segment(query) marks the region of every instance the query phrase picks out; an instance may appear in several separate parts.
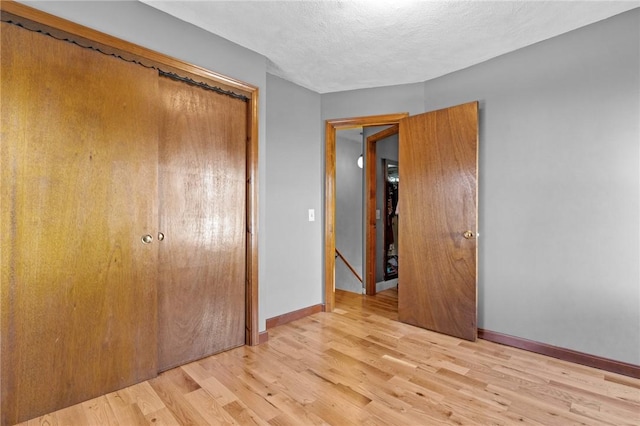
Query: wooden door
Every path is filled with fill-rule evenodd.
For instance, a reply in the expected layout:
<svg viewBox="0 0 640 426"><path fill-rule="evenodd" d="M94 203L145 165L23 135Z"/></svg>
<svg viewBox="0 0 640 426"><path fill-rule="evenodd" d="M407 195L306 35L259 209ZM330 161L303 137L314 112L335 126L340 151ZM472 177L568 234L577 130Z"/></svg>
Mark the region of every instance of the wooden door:
<svg viewBox="0 0 640 426"><path fill-rule="evenodd" d="M159 369L163 370L244 344L245 328L246 145L247 141L246 124L247 105L242 101L162 76L160 83L162 111L161 115L159 177L160 199L160 231L166 236L160 241L158 302L159 318Z"/></svg>
<svg viewBox="0 0 640 426"><path fill-rule="evenodd" d="M153 70L2 22L1 33L1 192L0 234L1 242L2 424L13 424L150 378L156 375L156 285L157 245L142 243L141 237L157 230L157 121L156 116L157 76Z"/></svg>
<svg viewBox="0 0 640 426"><path fill-rule="evenodd" d="M406 118L400 121L399 160L401 167L402 190L399 195L399 321L469 340L475 340L477 335L476 235L477 221L477 152L478 135L477 101L466 104Z"/></svg>

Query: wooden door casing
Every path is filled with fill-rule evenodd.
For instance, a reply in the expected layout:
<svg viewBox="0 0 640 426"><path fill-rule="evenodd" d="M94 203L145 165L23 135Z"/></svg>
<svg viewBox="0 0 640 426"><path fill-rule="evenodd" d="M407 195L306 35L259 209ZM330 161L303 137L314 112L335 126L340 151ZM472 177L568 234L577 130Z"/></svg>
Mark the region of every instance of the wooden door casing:
<svg viewBox="0 0 640 426"><path fill-rule="evenodd" d="M1 196L0 232L2 240L1 310L2 356L2 422L12 424L156 376L156 283L157 245L144 245L140 237L157 229L157 121L156 116L157 72L2 22Z"/></svg>
<svg viewBox="0 0 640 426"><path fill-rule="evenodd" d="M160 242L158 288L159 332L159 370L165 370L245 343L246 172L247 108L243 101L167 78L160 78L161 108L160 152L159 156L160 230L166 238Z"/></svg>
<svg viewBox="0 0 640 426"><path fill-rule="evenodd" d="M402 189L399 195L399 321L469 340L475 340L477 335L476 231L477 227L477 175L478 107L477 101L410 117L400 121L399 161L402 167ZM472 231L474 236L469 239L464 237L465 231Z"/></svg>

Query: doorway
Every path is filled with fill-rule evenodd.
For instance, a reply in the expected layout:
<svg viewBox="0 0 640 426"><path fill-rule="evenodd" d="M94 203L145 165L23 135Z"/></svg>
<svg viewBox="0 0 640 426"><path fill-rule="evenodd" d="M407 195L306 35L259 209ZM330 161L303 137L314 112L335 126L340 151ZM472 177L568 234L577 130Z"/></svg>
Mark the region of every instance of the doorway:
<svg viewBox="0 0 640 426"><path fill-rule="evenodd" d="M326 121L325 130L325 254L325 312L332 312L335 307L335 275L336 229L336 131L369 126L381 126L398 124L401 119L408 117L409 113L398 113L394 114L340 119Z"/></svg>
<svg viewBox="0 0 640 426"><path fill-rule="evenodd" d="M326 122L325 137L325 310L331 312L335 307L335 149L336 129L399 124L399 162L403 164L403 189L398 200L403 217L399 224L399 267L403 283L398 295L398 312L400 321L438 332L473 341L477 335L477 195L478 115L478 101L411 116L400 114L332 120ZM376 146L368 143L366 149L367 157ZM366 264L376 257L367 256ZM367 279L368 287L376 280Z"/></svg>

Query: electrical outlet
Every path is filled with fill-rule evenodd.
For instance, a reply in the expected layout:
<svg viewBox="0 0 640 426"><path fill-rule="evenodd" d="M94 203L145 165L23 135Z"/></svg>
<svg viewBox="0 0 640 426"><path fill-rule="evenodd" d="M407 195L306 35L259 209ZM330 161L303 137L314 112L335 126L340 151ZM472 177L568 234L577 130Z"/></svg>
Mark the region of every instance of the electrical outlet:
<svg viewBox="0 0 640 426"><path fill-rule="evenodd" d="M315 221L315 213L314 209L309 209L308 212L308 218L309 222L311 222Z"/></svg>

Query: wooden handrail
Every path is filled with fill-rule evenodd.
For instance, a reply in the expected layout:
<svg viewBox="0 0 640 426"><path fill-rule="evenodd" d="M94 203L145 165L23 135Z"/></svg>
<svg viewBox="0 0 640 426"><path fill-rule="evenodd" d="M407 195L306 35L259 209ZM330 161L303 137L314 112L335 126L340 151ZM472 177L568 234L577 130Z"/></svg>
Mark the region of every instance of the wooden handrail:
<svg viewBox="0 0 640 426"><path fill-rule="evenodd" d="M351 271L358 279L361 283L363 282L362 278L360 276L357 272L352 266L346 259L339 251L337 248L335 250L337 255L341 258L346 265Z"/></svg>

